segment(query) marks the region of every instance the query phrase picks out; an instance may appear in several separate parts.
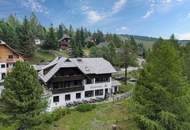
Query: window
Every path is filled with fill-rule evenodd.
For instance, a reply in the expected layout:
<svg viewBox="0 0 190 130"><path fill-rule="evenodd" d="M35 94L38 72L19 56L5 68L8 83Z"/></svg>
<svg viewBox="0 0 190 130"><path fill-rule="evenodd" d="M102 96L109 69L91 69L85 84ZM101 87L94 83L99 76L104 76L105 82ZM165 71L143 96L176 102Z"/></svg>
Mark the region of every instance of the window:
<svg viewBox="0 0 190 130"><path fill-rule="evenodd" d="M9 55L8 57L9 59L13 59L13 55Z"/></svg>
<svg viewBox="0 0 190 130"><path fill-rule="evenodd" d="M110 80L110 78L108 77L98 77L95 79L96 83L109 82Z"/></svg>
<svg viewBox="0 0 190 130"><path fill-rule="evenodd" d="M79 85L80 83L80 81L76 81L78 80L74 81L74 85Z"/></svg>
<svg viewBox="0 0 190 130"><path fill-rule="evenodd" d="M65 101L69 101L70 99L70 94L66 94L65 97Z"/></svg>
<svg viewBox="0 0 190 130"><path fill-rule="evenodd" d="M0 82L0 87L4 85L3 82Z"/></svg>
<svg viewBox="0 0 190 130"><path fill-rule="evenodd" d="M6 78L5 77L5 73L2 73L2 79Z"/></svg>
<svg viewBox="0 0 190 130"><path fill-rule="evenodd" d="M13 66L14 65L10 63L8 64L7 62L7 68L12 68Z"/></svg>
<svg viewBox="0 0 190 130"><path fill-rule="evenodd" d="M5 64L1 64L1 68L5 68Z"/></svg>
<svg viewBox="0 0 190 130"><path fill-rule="evenodd" d="M105 92L105 94L108 94L108 89L106 87Z"/></svg>
<svg viewBox="0 0 190 130"><path fill-rule="evenodd" d="M65 88L70 87L70 82L69 81L65 81L64 83L64 87L67 87Z"/></svg>
<svg viewBox="0 0 190 130"><path fill-rule="evenodd" d="M81 93L76 93L76 99L80 99L81 97Z"/></svg>
<svg viewBox="0 0 190 130"><path fill-rule="evenodd" d="M53 102L59 102L59 96L54 96L53 98Z"/></svg>
<svg viewBox="0 0 190 130"><path fill-rule="evenodd" d="M95 90L95 96L102 96L103 94L103 89L99 89L101 90Z"/></svg>
<svg viewBox="0 0 190 130"><path fill-rule="evenodd" d="M85 97L93 97L94 95L94 91L85 91Z"/></svg>
<svg viewBox="0 0 190 130"><path fill-rule="evenodd" d="M92 79L86 79L86 84L92 84Z"/></svg>
<svg viewBox="0 0 190 130"><path fill-rule="evenodd" d="M53 84L53 89L58 89L59 87L59 83L55 82Z"/></svg>

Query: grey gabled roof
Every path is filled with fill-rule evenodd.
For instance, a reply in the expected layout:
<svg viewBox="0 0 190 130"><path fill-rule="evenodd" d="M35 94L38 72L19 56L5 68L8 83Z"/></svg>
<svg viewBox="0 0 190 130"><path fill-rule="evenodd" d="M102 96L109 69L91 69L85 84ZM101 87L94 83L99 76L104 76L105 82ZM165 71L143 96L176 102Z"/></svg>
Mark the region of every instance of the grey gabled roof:
<svg viewBox="0 0 190 130"><path fill-rule="evenodd" d="M71 37L69 35L65 34L58 40L59 42L62 41L64 39L71 39Z"/></svg>
<svg viewBox="0 0 190 130"><path fill-rule="evenodd" d="M69 68L76 67L80 69L84 74L103 74L112 73L116 72L116 71L112 65L106 60L103 58L68 58L70 59L63 57L59 57L55 59L47 65L43 67L43 68L39 73L39 77L45 82L49 81L54 74L61 68ZM53 66L51 70L46 74L44 76L43 71L43 70L52 66Z"/></svg>

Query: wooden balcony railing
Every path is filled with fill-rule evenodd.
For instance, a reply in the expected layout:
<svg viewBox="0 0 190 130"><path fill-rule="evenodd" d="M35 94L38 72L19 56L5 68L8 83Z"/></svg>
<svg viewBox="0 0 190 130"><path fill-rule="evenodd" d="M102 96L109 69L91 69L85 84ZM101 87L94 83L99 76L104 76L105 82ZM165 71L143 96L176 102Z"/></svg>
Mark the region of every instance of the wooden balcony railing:
<svg viewBox="0 0 190 130"><path fill-rule="evenodd" d="M82 91L84 90L84 86L73 86L71 87L67 87L63 88L53 89L52 92L53 94L64 93L69 92Z"/></svg>
<svg viewBox="0 0 190 130"><path fill-rule="evenodd" d="M53 78L52 78L54 82L61 81L69 81L78 80L82 80L83 78L83 76L81 75L69 75L65 76L53 76Z"/></svg>

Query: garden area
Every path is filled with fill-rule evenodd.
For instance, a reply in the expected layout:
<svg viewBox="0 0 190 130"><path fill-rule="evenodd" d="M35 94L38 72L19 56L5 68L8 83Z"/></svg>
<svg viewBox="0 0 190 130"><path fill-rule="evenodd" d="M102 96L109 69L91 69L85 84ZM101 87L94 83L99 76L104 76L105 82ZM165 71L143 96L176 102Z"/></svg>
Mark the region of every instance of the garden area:
<svg viewBox="0 0 190 130"><path fill-rule="evenodd" d="M92 107L93 109L85 111L81 111L80 109L82 108L76 109L78 108L71 110L70 114L66 114L64 117L57 121L53 123L54 124L50 126L48 130L111 130L113 124L116 124L118 128L118 130L135 130L137 129L135 123L130 118L131 114L129 113L127 108L128 106L128 100L123 100L123 101L100 104L96 105L96 107Z"/></svg>

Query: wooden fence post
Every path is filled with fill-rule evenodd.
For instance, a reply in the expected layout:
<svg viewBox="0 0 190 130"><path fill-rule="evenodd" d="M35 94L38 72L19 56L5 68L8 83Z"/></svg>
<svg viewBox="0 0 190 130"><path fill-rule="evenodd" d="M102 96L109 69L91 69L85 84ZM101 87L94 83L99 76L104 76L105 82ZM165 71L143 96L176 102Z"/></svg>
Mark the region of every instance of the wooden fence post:
<svg viewBox="0 0 190 130"><path fill-rule="evenodd" d="M113 124L112 126L112 130L117 130L117 125Z"/></svg>

